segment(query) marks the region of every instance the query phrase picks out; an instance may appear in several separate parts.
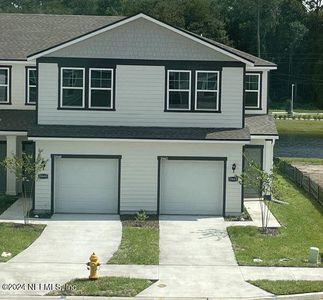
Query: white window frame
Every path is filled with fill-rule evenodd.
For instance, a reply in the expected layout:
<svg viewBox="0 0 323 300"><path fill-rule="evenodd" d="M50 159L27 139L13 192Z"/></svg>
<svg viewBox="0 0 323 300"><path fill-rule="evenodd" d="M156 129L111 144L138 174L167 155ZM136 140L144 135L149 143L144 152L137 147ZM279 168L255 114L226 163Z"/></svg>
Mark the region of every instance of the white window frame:
<svg viewBox="0 0 323 300"><path fill-rule="evenodd" d="M69 108L76 109L85 108L85 68L77 67L61 67L60 74L60 108ZM82 70L83 72L83 87L63 87L63 71L65 70ZM82 106L69 106L63 105L63 89L78 89L82 90Z"/></svg>
<svg viewBox="0 0 323 300"><path fill-rule="evenodd" d="M190 111L191 109L191 70L167 70L167 110L172 111ZM169 86L169 76L170 72L176 72L185 73L189 73L189 89L170 89ZM172 92L170 91L188 92L189 94L188 98L189 96L188 108L170 108L169 105L169 92Z"/></svg>
<svg viewBox="0 0 323 300"><path fill-rule="evenodd" d="M195 74L195 105L194 109L197 111L219 111L219 97L220 91L219 87L220 73L219 71L201 70L197 70ZM202 108L198 109L198 101L197 96L198 92L215 92L217 93L216 104L216 108L214 109L206 109ZM217 83L216 90L210 90L202 89L198 89L198 73L212 73L217 74Z"/></svg>
<svg viewBox="0 0 323 300"><path fill-rule="evenodd" d="M30 74L29 74L31 70L36 71L37 73L37 69L36 67L32 68L34 67L28 67L27 70L27 96L26 103L29 104L35 105L37 101L33 102L30 101L30 87L34 87L37 88L37 84L33 85L30 85L29 82ZM37 75L38 77L38 74Z"/></svg>
<svg viewBox="0 0 323 300"><path fill-rule="evenodd" d="M89 68L89 108L100 109L105 110L114 108L113 98L114 94L113 96L114 90L113 92L114 82L114 69L110 68ZM92 70L96 70L111 71L111 88L101 88L93 87L92 89L91 82L91 72ZM111 104L109 107L107 106L104 107L92 106L91 93L92 90L110 90L111 92Z"/></svg>
<svg viewBox="0 0 323 300"><path fill-rule="evenodd" d="M11 80L10 75L10 68L8 67L0 67L0 70L7 70L7 84L1 84L0 82L0 86L6 87L7 89L7 101L0 101L0 104L10 104L10 78Z"/></svg>
<svg viewBox="0 0 323 300"><path fill-rule="evenodd" d="M259 109L260 107L261 101L260 97L261 93L260 94L261 88L261 74L259 73L246 72L245 75L246 76L258 76L258 90L249 90L245 89L245 93L249 92L258 93L257 102L257 106L245 106L245 109Z"/></svg>

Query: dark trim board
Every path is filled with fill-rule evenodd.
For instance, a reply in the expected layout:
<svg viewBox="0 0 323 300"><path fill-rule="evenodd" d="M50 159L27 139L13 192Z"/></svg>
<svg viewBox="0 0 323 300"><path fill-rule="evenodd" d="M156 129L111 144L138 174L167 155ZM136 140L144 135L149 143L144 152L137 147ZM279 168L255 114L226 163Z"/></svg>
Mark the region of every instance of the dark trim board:
<svg viewBox="0 0 323 300"><path fill-rule="evenodd" d="M33 106L37 105L38 99L38 71L37 66L26 66L25 69L25 105L29 106ZM28 102L28 91L29 85L28 78L29 80L28 75L29 69L36 69L37 75L37 84L36 82L37 97L36 95L37 99L36 102L32 103Z"/></svg>
<svg viewBox="0 0 323 300"><path fill-rule="evenodd" d="M173 160L196 161L223 161L223 204L222 215L225 216L226 214L226 185L227 163L227 157L214 157L192 156L159 156L157 157L158 163L157 180L157 215L160 215L160 193L161 191L160 186L161 180L160 176L161 172L161 161L162 159Z"/></svg>
<svg viewBox="0 0 323 300"><path fill-rule="evenodd" d="M117 210L117 214L120 214L120 202L121 180L121 162L122 156L120 155L93 155L87 154L89 155L75 154L51 154L51 214L54 214L54 210L55 186L55 157L68 158L74 158L95 159L118 159L118 197Z"/></svg>
<svg viewBox="0 0 323 300"><path fill-rule="evenodd" d="M202 61L194 60L168 60L128 59L102 58L71 57L42 57L37 59L37 63L56 63L60 67L93 67L112 68L118 65L135 65L158 66L164 66L168 68L194 68L197 70L212 69L216 68L217 69L224 67L243 67L246 65L242 62L230 61L214 61L200 60Z"/></svg>
<svg viewBox="0 0 323 300"><path fill-rule="evenodd" d="M263 76L263 72L259 71L245 71L245 77L247 73L254 74L259 74L260 79L259 94L260 106L258 107L245 107L245 104L244 106L245 110L262 110L263 108L262 98L262 94L263 82L262 84ZM244 95L246 94L245 87L244 89ZM245 85L245 80L244 83Z"/></svg>
<svg viewBox="0 0 323 300"><path fill-rule="evenodd" d="M100 67L101 68L105 68L102 66L95 66L89 65L85 63L79 66L73 66L59 65L58 70L58 97L57 110L65 110L69 111L73 110L84 111L105 111L103 112L112 111L116 111L115 105L116 85L116 65L109 66L109 68L113 69L112 76L112 80L113 84L112 89L112 98L111 100L112 104L112 108L90 108L90 102L89 96L90 84L89 77L90 68ZM84 96L84 107L78 107L80 106L72 107L65 107L61 105L61 93L62 89L61 80L61 73L62 68L72 68L80 67L84 68L84 90L83 88Z"/></svg>

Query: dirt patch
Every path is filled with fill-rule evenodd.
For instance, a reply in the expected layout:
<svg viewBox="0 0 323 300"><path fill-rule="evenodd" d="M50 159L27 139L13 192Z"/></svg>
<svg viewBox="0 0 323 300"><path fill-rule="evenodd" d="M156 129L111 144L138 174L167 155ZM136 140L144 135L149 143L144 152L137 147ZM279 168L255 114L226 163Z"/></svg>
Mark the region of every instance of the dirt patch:
<svg viewBox="0 0 323 300"><path fill-rule="evenodd" d="M311 164L303 162L292 162L291 165L295 167L305 175L309 176L312 181L323 187L323 165L317 164Z"/></svg>
<svg viewBox="0 0 323 300"><path fill-rule="evenodd" d="M123 226L139 227L148 228L152 228L159 229L159 219L157 215L148 215L148 219L144 221L140 221L136 220L136 216L134 215L121 215L120 217Z"/></svg>

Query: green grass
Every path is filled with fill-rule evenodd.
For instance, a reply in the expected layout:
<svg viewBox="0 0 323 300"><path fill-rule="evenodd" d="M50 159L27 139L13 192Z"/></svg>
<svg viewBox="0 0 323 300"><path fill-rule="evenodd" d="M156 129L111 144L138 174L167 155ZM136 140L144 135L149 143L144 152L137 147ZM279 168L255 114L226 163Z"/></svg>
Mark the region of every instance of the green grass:
<svg viewBox="0 0 323 300"><path fill-rule="evenodd" d="M108 264L137 264L144 265L159 264L159 235L158 220L149 220L145 222L142 227L136 226L136 222L127 220L123 221L122 236L122 240L118 250L108 262Z"/></svg>
<svg viewBox="0 0 323 300"><path fill-rule="evenodd" d="M0 214L1 214L11 206L18 198L19 197L7 195L0 195Z"/></svg>
<svg viewBox="0 0 323 300"><path fill-rule="evenodd" d="M306 113L310 114L323 113L323 110L319 109L294 109L294 112L301 113ZM282 112L287 113L287 111L283 109L270 109L269 111L274 113L277 112Z"/></svg>
<svg viewBox="0 0 323 300"><path fill-rule="evenodd" d="M275 281L267 280L257 280L253 281L247 281L256 286L273 294L278 295L286 295L306 293L317 292L323 292L323 281L316 281L294 280L279 280Z"/></svg>
<svg viewBox="0 0 323 300"><path fill-rule="evenodd" d="M323 122L321 121L296 120L275 120L277 128L279 134L286 135L286 134L293 135L312 135L319 136L323 137Z"/></svg>
<svg viewBox="0 0 323 300"><path fill-rule="evenodd" d="M96 280L80 279L75 279L66 283L66 286L72 287L72 290L60 291L54 291L47 294L55 297L55 295L76 296L95 296L118 297L133 297L142 291L150 286L154 282L149 280L143 279L128 278L116 277L101 277Z"/></svg>
<svg viewBox="0 0 323 300"><path fill-rule="evenodd" d="M270 208L283 227L275 234L262 234L255 226L240 227L229 227L228 232L231 239L237 260L240 265L286 266L312 266L307 261L310 246L320 247L322 252L323 236L323 207L310 199L308 195L287 179L279 175L276 181L278 191L276 195L277 199L287 202L289 204L282 204L272 203ZM253 258L259 258L263 260L261 263L253 262ZM289 261L279 261L286 258ZM319 266L323 266L322 262Z"/></svg>
<svg viewBox="0 0 323 300"><path fill-rule="evenodd" d="M280 159L288 163L299 162L311 164L323 164L323 159L321 158L311 158L293 157L280 157Z"/></svg>
<svg viewBox="0 0 323 300"><path fill-rule="evenodd" d="M0 262L5 262L25 249L37 239L42 232L46 225L29 225L9 223L0 223L0 255L3 251L12 253L11 257L0 257Z"/></svg>

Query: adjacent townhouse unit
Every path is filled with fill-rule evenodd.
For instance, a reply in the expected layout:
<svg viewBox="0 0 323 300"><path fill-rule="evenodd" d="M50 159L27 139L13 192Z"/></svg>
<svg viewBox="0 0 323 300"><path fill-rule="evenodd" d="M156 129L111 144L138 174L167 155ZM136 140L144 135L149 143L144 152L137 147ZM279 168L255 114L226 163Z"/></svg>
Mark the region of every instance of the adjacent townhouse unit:
<svg viewBox="0 0 323 300"><path fill-rule="evenodd" d="M132 213L144 208L148 212L160 214L236 215L242 212L244 198L256 197L255 191L241 186L235 177L243 171L245 156L255 160L267 171L272 168L274 142L278 137L273 119L268 114L267 92L269 71L277 68L275 64L193 33L170 25L143 14L127 17L7 14L0 15L0 158L25 152L33 153L43 149L43 156L49 160L46 168L35 184L33 207L34 211L49 211L53 213ZM15 194L21 192L21 187L12 173L2 168L0 174L0 192Z"/></svg>

